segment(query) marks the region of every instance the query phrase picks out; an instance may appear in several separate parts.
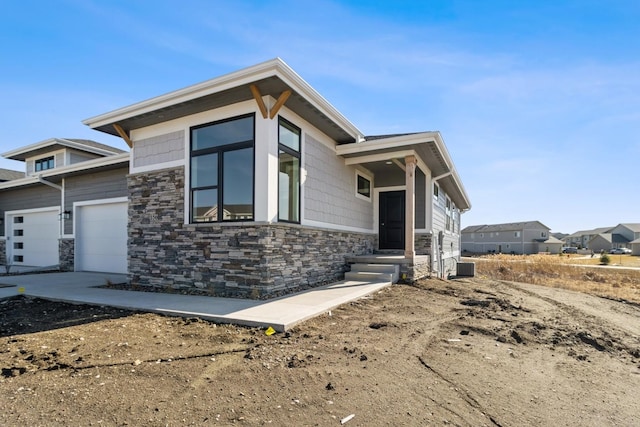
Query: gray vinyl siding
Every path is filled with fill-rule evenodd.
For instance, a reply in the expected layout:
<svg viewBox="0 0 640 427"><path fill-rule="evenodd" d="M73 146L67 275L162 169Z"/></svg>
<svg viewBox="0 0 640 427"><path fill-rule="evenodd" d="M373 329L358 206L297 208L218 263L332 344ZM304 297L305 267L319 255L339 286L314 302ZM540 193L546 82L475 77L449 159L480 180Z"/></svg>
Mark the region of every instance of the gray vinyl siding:
<svg viewBox="0 0 640 427"><path fill-rule="evenodd" d="M432 225L435 232L434 236L437 236L437 232L442 230L443 232L445 229L445 199L446 201L444 190L440 188L437 200L430 191L433 205L433 210Z"/></svg>
<svg viewBox="0 0 640 427"><path fill-rule="evenodd" d="M84 153L77 151L73 150L69 150L69 164L74 164L97 158L100 157L97 155L93 155L88 153ZM56 167L60 166L56 163ZM56 162L57 160L58 159L56 156Z"/></svg>
<svg viewBox="0 0 640 427"><path fill-rule="evenodd" d="M64 210L72 211L74 202L78 202L102 199L107 199L128 196L127 181L128 168L117 169L67 178L65 181L65 203ZM65 221L65 225L64 234L71 234L73 231L73 220Z"/></svg>
<svg viewBox="0 0 640 427"><path fill-rule="evenodd" d="M185 159L185 131L178 131L170 133L135 141L133 153L133 167L139 167L148 166L176 161Z"/></svg>
<svg viewBox="0 0 640 427"><path fill-rule="evenodd" d="M61 191L41 184L29 187L22 187L18 189L4 191L0 193L0 211L3 219L5 212L9 211L22 210L59 206L61 202ZM0 236L4 236L4 227L0 227Z"/></svg>
<svg viewBox="0 0 640 427"><path fill-rule="evenodd" d="M464 233L462 236L462 249L470 252L481 253L493 252L500 253L529 254L538 253L540 244L537 240L543 239L546 240L549 236L549 230L542 228L534 228L536 229L504 230L491 232L489 231L477 231L473 233ZM519 232L520 236L515 235Z"/></svg>
<svg viewBox="0 0 640 427"><path fill-rule="evenodd" d="M307 173L304 185L304 219L343 226L371 229L373 225L373 203L356 197L355 166L344 166L344 159L336 155L334 151L305 133L303 150L304 164Z"/></svg>
<svg viewBox="0 0 640 427"><path fill-rule="evenodd" d="M425 207L426 199L426 177L424 173L418 168L416 168L415 179L415 229L424 229L426 226L426 205Z"/></svg>

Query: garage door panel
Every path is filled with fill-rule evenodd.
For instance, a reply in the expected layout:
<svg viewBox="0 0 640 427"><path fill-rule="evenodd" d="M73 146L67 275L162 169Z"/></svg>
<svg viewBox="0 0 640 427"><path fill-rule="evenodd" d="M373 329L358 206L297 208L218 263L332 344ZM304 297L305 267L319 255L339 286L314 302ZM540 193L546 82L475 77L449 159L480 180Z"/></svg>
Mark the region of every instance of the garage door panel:
<svg viewBox="0 0 640 427"><path fill-rule="evenodd" d="M120 273L127 273L127 202L84 206L77 208L76 236L77 248L76 254L77 270L84 271L94 271Z"/></svg>
<svg viewBox="0 0 640 427"><path fill-rule="evenodd" d="M57 265L59 261L59 242L60 224L57 210L34 212L12 214L9 218L10 224L10 233L8 240L9 262L15 265L34 266L39 267Z"/></svg>

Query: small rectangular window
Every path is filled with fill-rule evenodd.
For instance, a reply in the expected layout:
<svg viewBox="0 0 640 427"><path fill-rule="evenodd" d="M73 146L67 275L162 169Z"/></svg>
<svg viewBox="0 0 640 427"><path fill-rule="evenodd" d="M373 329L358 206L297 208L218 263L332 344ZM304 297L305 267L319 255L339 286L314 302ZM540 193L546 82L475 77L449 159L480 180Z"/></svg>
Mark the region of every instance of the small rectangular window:
<svg viewBox="0 0 640 427"><path fill-rule="evenodd" d="M51 156L46 158L36 160L35 163L35 170L36 172L51 169L55 168L54 167L54 158L55 157Z"/></svg>
<svg viewBox="0 0 640 427"><path fill-rule="evenodd" d="M363 198L370 200L371 198L371 180L359 172L356 172L356 176L357 194Z"/></svg>
<svg viewBox="0 0 640 427"><path fill-rule="evenodd" d="M13 257L13 261L16 262L23 262L23 255L14 255Z"/></svg>
<svg viewBox="0 0 640 427"><path fill-rule="evenodd" d="M24 243L22 242L14 242L13 247L15 249L23 249L24 247Z"/></svg>
<svg viewBox="0 0 640 427"><path fill-rule="evenodd" d="M24 234L24 233L23 229L14 229L13 231L13 235L16 236L23 236Z"/></svg>
<svg viewBox="0 0 640 427"><path fill-rule="evenodd" d="M439 197L439 187L435 182L433 185L433 196L436 201Z"/></svg>
<svg viewBox="0 0 640 427"><path fill-rule="evenodd" d="M16 224L20 224L24 222L24 217L22 216L17 216L13 217L13 223Z"/></svg>

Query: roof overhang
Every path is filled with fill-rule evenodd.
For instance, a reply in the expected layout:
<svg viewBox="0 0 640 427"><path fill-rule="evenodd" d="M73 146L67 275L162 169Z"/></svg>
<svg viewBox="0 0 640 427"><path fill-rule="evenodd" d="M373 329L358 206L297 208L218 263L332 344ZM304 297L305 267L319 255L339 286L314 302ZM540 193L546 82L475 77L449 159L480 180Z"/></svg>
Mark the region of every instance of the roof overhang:
<svg viewBox="0 0 640 427"><path fill-rule="evenodd" d="M336 146L336 153L345 158L345 164L365 164L373 162L386 160L390 161L401 160L408 155L415 155L419 160L418 164L419 168L422 162L429 170L431 175L452 199L458 208L464 211L471 209L469 198L439 132L425 132L384 138L357 143Z"/></svg>
<svg viewBox="0 0 640 427"><path fill-rule="evenodd" d="M268 95L277 100L284 91L291 91L291 95L286 100L286 106L339 143L350 143L362 139L362 133L283 61L279 57L257 65L225 75L116 110L84 120L83 123L97 130L118 136L122 136L116 128L119 127L128 134L133 130L248 100L255 99L250 86L254 85L262 96Z"/></svg>
<svg viewBox="0 0 640 427"><path fill-rule="evenodd" d="M51 138L46 140L6 152L1 155L4 157L13 160L24 161L28 158L50 153L53 151L65 148L71 148L103 156L111 156L122 151L111 151L97 147L61 138Z"/></svg>
<svg viewBox="0 0 640 427"><path fill-rule="evenodd" d="M121 154L90 160L59 168L49 169L35 175L31 175L24 178L14 180L0 183L0 191L33 185L41 183L42 178L54 182L64 178L88 173L94 171L102 171L127 167L129 162L130 157L130 153L121 153Z"/></svg>

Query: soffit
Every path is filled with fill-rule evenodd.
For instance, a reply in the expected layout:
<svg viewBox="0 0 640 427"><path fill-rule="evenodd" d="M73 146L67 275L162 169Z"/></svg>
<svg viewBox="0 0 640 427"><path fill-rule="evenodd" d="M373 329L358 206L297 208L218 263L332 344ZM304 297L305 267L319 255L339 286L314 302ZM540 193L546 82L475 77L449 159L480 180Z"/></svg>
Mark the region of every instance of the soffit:
<svg viewBox="0 0 640 427"><path fill-rule="evenodd" d="M277 76L271 76L266 78L210 94L180 102L172 105L162 107L117 121L120 126L127 132L145 127L234 104L253 99L250 85L255 84L262 96L269 95L277 100L285 90L291 90L291 95L286 101L285 106L293 111L304 119L339 143L354 142L354 137L308 101L298 92ZM107 123L95 128L106 133L119 136L112 123Z"/></svg>

